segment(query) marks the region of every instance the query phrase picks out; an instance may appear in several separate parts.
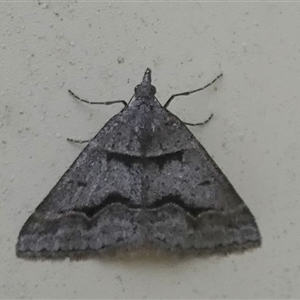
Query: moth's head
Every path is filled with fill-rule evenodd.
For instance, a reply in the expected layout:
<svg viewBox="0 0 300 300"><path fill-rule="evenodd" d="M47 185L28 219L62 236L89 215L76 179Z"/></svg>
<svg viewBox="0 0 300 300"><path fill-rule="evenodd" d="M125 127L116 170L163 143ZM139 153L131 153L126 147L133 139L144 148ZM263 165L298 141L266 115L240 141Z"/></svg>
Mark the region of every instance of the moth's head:
<svg viewBox="0 0 300 300"><path fill-rule="evenodd" d="M140 97L153 98L156 92L156 88L155 87L151 85L151 71L148 67L146 70L141 84L137 85L135 88L135 95L136 97Z"/></svg>

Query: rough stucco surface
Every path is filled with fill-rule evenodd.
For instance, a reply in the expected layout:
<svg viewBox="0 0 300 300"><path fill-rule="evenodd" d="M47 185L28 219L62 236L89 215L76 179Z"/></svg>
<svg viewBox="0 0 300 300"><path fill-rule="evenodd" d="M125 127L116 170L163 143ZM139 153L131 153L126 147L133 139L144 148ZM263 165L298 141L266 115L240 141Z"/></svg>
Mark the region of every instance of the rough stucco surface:
<svg viewBox="0 0 300 300"><path fill-rule="evenodd" d="M1 95L0 126L1 171L0 176L1 205L0 214L0 294L1 298L282 298L300 297L300 263L299 259L300 239L300 150L299 113L300 109L299 60L300 5L296 3L132 3L66 2L60 3L14 2L0 4L0 91ZM119 110L121 106L93 107L76 102L67 92L69 88L81 96L92 101L103 101L119 99L129 100L133 93L134 86L140 82L146 67L151 67L158 98L163 104L171 94L201 87L223 71L225 76L212 88L186 98L177 99L168 109L187 122L202 122L213 112L215 117L204 127L191 129L227 176L256 217L263 239L263 247L246 253L222 257L196 258L178 258L159 256L129 256L101 259L50 261L26 261L15 257L15 243L21 226L81 151L82 146L68 143L66 137L91 138Z"/></svg>

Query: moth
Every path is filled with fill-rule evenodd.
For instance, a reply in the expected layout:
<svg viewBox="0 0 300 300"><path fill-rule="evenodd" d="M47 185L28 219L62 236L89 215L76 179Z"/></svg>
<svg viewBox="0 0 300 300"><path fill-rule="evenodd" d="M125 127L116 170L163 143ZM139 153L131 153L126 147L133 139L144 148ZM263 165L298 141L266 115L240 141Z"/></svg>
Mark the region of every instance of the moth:
<svg viewBox="0 0 300 300"><path fill-rule="evenodd" d="M254 217L232 185L204 148L185 125L201 125L183 122L166 108L175 97L187 95L202 90L215 82L222 74L204 87L193 91L173 95L163 107L155 96L157 90L151 83L151 71L148 67L141 83L135 87L134 95L128 103L123 100L95 103L80 98L71 92L77 99L94 104L105 104L124 103L124 108L108 121L105 125L87 145L26 222L20 232L16 247L16 256L30 258L50 258L83 255L100 254L107 251L129 250L147 247L182 253L191 252L200 253L225 253L257 247L261 244L261 236Z"/></svg>

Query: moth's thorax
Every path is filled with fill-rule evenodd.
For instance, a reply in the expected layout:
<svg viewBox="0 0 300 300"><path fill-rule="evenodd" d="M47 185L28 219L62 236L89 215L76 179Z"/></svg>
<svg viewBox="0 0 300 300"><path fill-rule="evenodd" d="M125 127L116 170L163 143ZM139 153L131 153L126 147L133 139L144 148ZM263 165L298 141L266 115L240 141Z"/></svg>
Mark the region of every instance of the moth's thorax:
<svg viewBox="0 0 300 300"><path fill-rule="evenodd" d="M137 110L136 113L140 113L143 111L150 111L153 109L153 105L155 107L161 107L160 103L158 102L154 96L149 97L139 96L135 95L135 96L129 105L130 109L135 109Z"/></svg>
<svg viewBox="0 0 300 300"><path fill-rule="evenodd" d="M157 113L157 110L161 110L161 106L154 96L147 98L139 96L140 97L135 97L128 108L128 124L130 124L131 128L134 129L135 135L139 136L139 137L143 136L147 136L149 139L149 135L153 134L154 127L160 127L161 124L155 124L160 123L158 119L154 117Z"/></svg>

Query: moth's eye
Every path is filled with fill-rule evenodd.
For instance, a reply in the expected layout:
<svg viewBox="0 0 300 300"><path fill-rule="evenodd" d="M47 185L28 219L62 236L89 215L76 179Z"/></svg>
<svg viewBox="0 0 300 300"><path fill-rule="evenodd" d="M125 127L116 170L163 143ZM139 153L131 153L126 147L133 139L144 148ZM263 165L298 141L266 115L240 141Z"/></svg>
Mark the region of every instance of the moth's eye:
<svg viewBox="0 0 300 300"><path fill-rule="evenodd" d="M138 84L135 88L135 92L136 94L139 89L140 84L139 86Z"/></svg>
<svg viewBox="0 0 300 300"><path fill-rule="evenodd" d="M151 92L153 95L156 94L156 88L153 86L151 86Z"/></svg>

